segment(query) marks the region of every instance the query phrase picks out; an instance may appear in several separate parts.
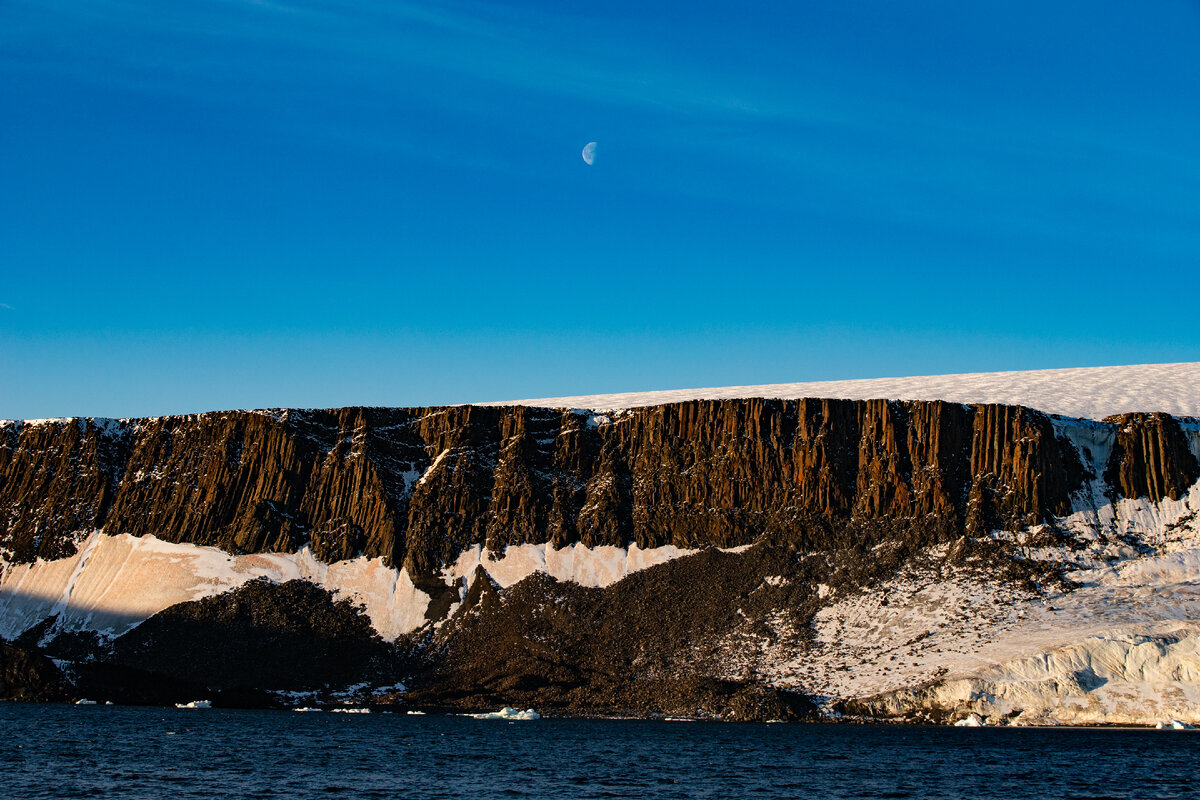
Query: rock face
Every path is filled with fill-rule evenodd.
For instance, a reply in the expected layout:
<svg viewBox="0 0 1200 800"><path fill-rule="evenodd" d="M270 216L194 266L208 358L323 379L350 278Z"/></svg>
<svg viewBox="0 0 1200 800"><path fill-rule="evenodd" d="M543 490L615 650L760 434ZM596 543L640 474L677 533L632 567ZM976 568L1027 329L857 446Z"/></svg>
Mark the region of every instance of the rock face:
<svg viewBox="0 0 1200 800"><path fill-rule="evenodd" d="M815 709L805 694L831 696L860 651L879 673L934 663L966 618L997 619L1000 633L1057 611L1038 593L1072 591L1064 575L1090 558L1114 584L1112 609L1132 609L1113 563L1169 547L1153 575L1190 574L1185 558L1200 501L1194 431L1163 414L1130 414L1080 425L1018 406L887 400L698 400L611 413L516 406L230 412L139 420L68 420L0 425L0 559L17 648L4 651L7 684L69 693L25 659L34 649L71 662L74 692L146 702L221 691L231 704L259 702L256 689L296 690L403 679L410 702L467 709L515 703L573 713L700 714L730 719L807 718ZM415 620L383 642L364 613L383 614L419 599ZM585 584L585 575L605 558L638 562L622 578ZM179 593L154 607L154 591L132 592L168 569ZM100 606L126 614L124 633L83 625ZM919 693L876 703L884 710L933 703ZM540 563L505 581L500 556ZM1131 523L1113 501L1123 497L1142 510ZM124 571L118 598L105 594L105 578ZM551 554L574 571L551 573ZM923 573L897 582L916 563Z"/></svg>
<svg viewBox="0 0 1200 800"><path fill-rule="evenodd" d="M701 401L637 409L603 418L584 412L512 407L463 407L419 409L350 408L333 411L233 412L121 422L84 420L6 425L0 449L0 543L12 564L64 556L92 529L219 547L231 553L291 552L307 544L322 562L376 555L419 576L435 572L473 543L495 550L517 543L702 547L747 545L766 530L801 540L815 535L811 519L916 521L935 539L996 526L1029 524L1066 511L1084 472L1073 449L1056 439L1049 418L1028 408L921 402L750 399L742 401ZM1175 492L1197 466L1169 419L1154 417L1153 435L1129 440L1116 466L1122 491Z"/></svg>
<svg viewBox="0 0 1200 800"><path fill-rule="evenodd" d="M1116 440L1105 474L1106 481L1120 497L1146 497L1156 502L1166 497L1177 501L1200 476L1200 468L1195 457L1190 451L1178 421L1174 418L1162 413L1128 414L1107 418L1106 422L1115 426L1117 430Z"/></svg>

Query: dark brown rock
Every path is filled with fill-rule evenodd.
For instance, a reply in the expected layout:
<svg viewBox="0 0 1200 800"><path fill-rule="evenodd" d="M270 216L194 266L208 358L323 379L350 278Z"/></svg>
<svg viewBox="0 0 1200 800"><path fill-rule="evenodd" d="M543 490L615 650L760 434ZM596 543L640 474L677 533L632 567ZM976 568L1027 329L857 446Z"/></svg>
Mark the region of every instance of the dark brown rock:
<svg viewBox="0 0 1200 800"><path fill-rule="evenodd" d="M1118 496L1131 498L1146 497L1155 502L1167 497L1177 501L1200 476L1200 466L1188 447L1183 431L1176 419L1163 413L1138 413L1109 417L1104 421L1116 427L1116 437L1104 476L1107 483Z"/></svg>
<svg viewBox="0 0 1200 800"><path fill-rule="evenodd" d="M131 425L119 423L104 426L83 418L35 424L11 423L0 429L0 550L7 550L13 562L28 562L37 558L54 559L74 554L77 542L89 531L104 524L118 490L127 456Z"/></svg>
<svg viewBox="0 0 1200 800"><path fill-rule="evenodd" d="M476 543L494 550L525 542L697 547L744 545L766 534L812 548L847 546L841 536L875 530L871 521L922 530L927 543L1039 522L1065 513L1085 474L1073 448L1056 439L1050 420L1038 411L1012 406L886 401L748 399L688 402L634 409L598 421L588 412L517 407L349 408L331 411L232 412L121 422L74 421L0 428L0 544L16 562L67 555L93 529L216 546L230 552L291 551L307 546L326 562L363 555L406 566L419 584ZM1158 414L1111 423L1139 433L1121 433L1110 472L1120 491L1175 497L1196 479L1196 465L1175 422ZM864 523L855 528L814 524L817 520Z"/></svg>

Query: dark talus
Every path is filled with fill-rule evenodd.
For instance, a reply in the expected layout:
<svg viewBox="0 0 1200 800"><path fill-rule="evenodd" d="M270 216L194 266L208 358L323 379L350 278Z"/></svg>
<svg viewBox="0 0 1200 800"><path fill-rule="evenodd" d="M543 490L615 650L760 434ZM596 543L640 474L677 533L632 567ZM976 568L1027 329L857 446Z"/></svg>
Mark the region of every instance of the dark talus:
<svg viewBox="0 0 1200 800"><path fill-rule="evenodd" d="M388 648L373 631L367 619L346 601L335 602L327 591L305 581L292 581L278 585L258 580L219 596L178 604L160 612L112 643L110 662L158 674L171 679L196 682L212 689L314 689L329 685L349 685L381 673L392 674L398 669Z"/></svg>
<svg viewBox="0 0 1200 800"><path fill-rule="evenodd" d="M854 546L850 549L818 553L800 551L786 543L763 542L740 553L710 549L643 570L605 588L586 588L537 573L503 590L480 568L456 613L427 640L419 638L407 702L470 709L495 707L499 704L530 705L554 714L698 715L732 719L806 719L816 711L802 692L773 689L754 670L753 659L742 658L747 640L775 642L784 628L802 654L812 617L823 605L817 586L840 597L884 580L921 551L925 534L910 528L907 532L892 530L891 547ZM997 543L979 548L965 547L946 557L958 567L969 561L993 574L1016 580L1048 577L1036 572L1045 565L1020 563ZM872 541L888 532L877 530L843 530L836 537L851 542Z"/></svg>
<svg viewBox="0 0 1200 800"><path fill-rule="evenodd" d="M408 701L480 709L502 703L527 704L558 713L679 714L704 714L731 719L803 718L815 710L803 695L767 689L744 675L739 679L720 678L712 662L714 645L747 617L759 618L783 605L802 621L816 608L806 567L790 549L761 546L741 555L711 550L644 570L606 588L586 588L537 573L503 591L480 569L460 607L422 652L422 662ZM763 585L763 574L787 576L779 586Z"/></svg>
<svg viewBox="0 0 1200 800"><path fill-rule="evenodd" d="M1050 421L1037 411L1011 406L967 406L937 402L750 399L688 402L629 410L602 421L585 412L515 407L462 407L415 409L350 408L333 411L230 412L114 423L79 421L4 427L0 452L0 543L13 563L68 555L91 529L220 547L228 552L293 551L308 545L325 562L363 555L407 566L417 581L434 574L473 543L498 550L511 543L533 543L701 547L747 545L769 530L818 547L841 543L821 540L810 520L915 521L944 539L999 526L1021 526L1066 512L1084 474L1073 448L1055 439ZM1172 434L1121 451L1158 466L1148 474L1172 492L1189 482L1195 462Z"/></svg>
<svg viewBox="0 0 1200 800"><path fill-rule="evenodd" d="M0 641L0 700L35 701L56 701L68 699L69 694L68 684L65 677L48 658L38 653Z"/></svg>

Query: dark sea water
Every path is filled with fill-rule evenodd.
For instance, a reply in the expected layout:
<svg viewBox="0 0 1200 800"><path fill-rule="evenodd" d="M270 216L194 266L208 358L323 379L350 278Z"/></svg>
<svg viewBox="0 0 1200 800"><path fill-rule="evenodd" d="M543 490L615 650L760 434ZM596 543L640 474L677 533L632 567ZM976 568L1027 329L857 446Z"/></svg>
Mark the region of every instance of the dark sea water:
<svg viewBox="0 0 1200 800"><path fill-rule="evenodd" d="M1200 798L1200 731L975 729L837 725L781 725L587 720L483 721L453 717L176 709L0 703L0 796L16 798L368 798L936 798Z"/></svg>

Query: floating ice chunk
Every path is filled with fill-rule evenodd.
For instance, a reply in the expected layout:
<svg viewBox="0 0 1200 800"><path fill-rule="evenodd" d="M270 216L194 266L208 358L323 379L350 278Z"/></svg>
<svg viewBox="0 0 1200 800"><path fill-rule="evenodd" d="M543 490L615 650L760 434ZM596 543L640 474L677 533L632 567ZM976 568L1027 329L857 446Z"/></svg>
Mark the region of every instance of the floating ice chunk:
<svg viewBox="0 0 1200 800"><path fill-rule="evenodd" d="M370 709L364 708L335 708L330 710L335 713L358 714L371 714Z"/></svg>
<svg viewBox="0 0 1200 800"><path fill-rule="evenodd" d="M983 727L986 723L976 714L972 713L965 718L954 722L953 725L956 727Z"/></svg>
<svg viewBox="0 0 1200 800"><path fill-rule="evenodd" d="M208 700L196 700L185 703L176 703L174 707L182 709L212 709L212 702Z"/></svg>
<svg viewBox="0 0 1200 800"><path fill-rule="evenodd" d="M81 699L76 701L75 705L97 705L97 701L92 700L88 699Z"/></svg>
<svg viewBox="0 0 1200 800"><path fill-rule="evenodd" d="M405 713L408 715L425 715L427 712L416 710L410 710Z"/></svg>
<svg viewBox="0 0 1200 800"><path fill-rule="evenodd" d="M497 712L490 712L462 715L476 719L487 720L537 720L542 716L533 709L528 709L524 711L520 711L512 707L505 707Z"/></svg>
<svg viewBox="0 0 1200 800"><path fill-rule="evenodd" d="M323 709L311 707L297 707L290 710L297 712L321 712Z"/></svg>
<svg viewBox="0 0 1200 800"><path fill-rule="evenodd" d="M1157 722L1155 728L1161 730L1165 729L1172 730L1189 730L1195 727L1178 719L1168 722Z"/></svg>

